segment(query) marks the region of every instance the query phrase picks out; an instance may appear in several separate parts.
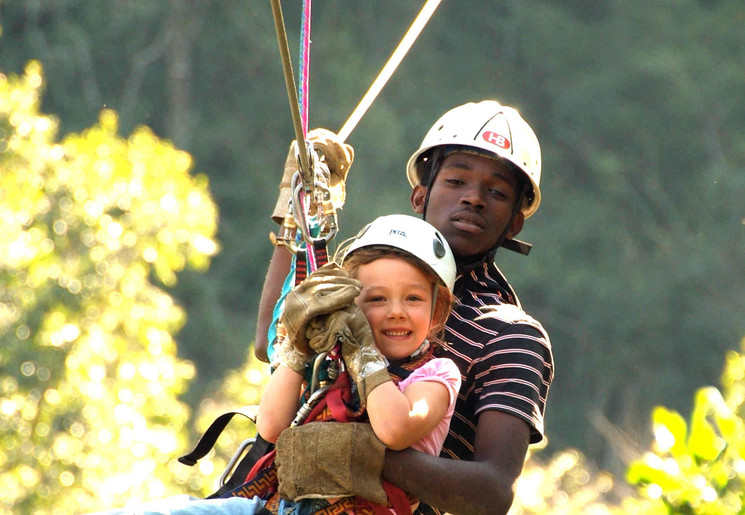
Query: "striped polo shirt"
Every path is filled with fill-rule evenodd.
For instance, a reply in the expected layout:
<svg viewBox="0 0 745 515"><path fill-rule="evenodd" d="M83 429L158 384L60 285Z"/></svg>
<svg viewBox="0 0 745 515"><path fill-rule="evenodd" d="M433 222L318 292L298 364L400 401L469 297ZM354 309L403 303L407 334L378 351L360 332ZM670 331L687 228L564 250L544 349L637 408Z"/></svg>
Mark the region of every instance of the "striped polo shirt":
<svg viewBox="0 0 745 515"><path fill-rule="evenodd" d="M446 325L445 346L437 346L437 356L450 358L457 364L462 376L462 383L448 435L440 455L447 458L469 460L473 459L473 449L478 414L488 410L496 410L508 413L525 421L530 427L530 443L542 441L544 429L543 419L547 395L553 376L553 359L549 338L541 324L524 312L513 290L494 263L483 263L458 278L455 287L456 302ZM436 513L422 505L416 513Z"/></svg>

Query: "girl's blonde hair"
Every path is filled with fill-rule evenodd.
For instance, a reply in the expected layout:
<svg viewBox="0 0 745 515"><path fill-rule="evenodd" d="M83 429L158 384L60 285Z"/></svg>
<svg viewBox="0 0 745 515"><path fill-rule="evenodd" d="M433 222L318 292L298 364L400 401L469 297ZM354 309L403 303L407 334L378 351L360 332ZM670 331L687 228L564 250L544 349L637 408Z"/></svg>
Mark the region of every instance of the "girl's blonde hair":
<svg viewBox="0 0 745 515"><path fill-rule="evenodd" d="M435 296L428 339L437 342L444 332L445 323L450 314L454 298L450 291L432 269L420 259L409 253L393 247L381 246L377 247L364 247L356 250L350 255L345 257L342 266L355 278L360 267L382 258L388 258L393 257L401 259L413 265L423 272L436 288L433 292Z"/></svg>

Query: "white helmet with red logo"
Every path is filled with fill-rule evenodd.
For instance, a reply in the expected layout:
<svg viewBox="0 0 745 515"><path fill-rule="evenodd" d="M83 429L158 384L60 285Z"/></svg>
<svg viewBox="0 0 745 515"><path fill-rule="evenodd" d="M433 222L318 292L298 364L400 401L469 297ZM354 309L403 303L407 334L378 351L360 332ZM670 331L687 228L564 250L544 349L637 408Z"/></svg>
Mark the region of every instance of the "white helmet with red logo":
<svg viewBox="0 0 745 515"><path fill-rule="evenodd" d="M541 200L540 185L541 167L541 154L538 140L533 130L514 108L504 106L493 100L487 100L476 103L469 103L453 108L442 116L432 127L426 135L419 148L410 158L407 165L407 175L412 188L421 182L417 162L426 159L430 150L443 146L469 147L480 153L504 159L512 163L526 175L532 186L532 195L529 195L522 208L525 218L531 216L537 209Z"/></svg>
<svg viewBox="0 0 745 515"><path fill-rule="evenodd" d="M342 253L341 262L358 249L366 247L392 247L406 252L417 258L429 267L442 281L445 286L452 292L456 278L456 265L454 257L449 245L442 234L428 222L409 215L395 214L379 217L362 228L347 249L339 248Z"/></svg>

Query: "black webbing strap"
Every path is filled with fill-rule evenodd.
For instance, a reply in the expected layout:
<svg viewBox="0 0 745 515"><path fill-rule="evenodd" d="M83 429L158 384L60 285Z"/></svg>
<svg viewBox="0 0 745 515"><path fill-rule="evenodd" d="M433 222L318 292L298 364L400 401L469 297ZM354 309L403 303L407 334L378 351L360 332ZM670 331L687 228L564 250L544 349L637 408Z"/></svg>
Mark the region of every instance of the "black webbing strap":
<svg viewBox="0 0 745 515"><path fill-rule="evenodd" d="M327 244L326 240L315 240L313 243L314 254L316 262L316 267L319 268L328 263L328 255Z"/></svg>
<svg viewBox="0 0 745 515"><path fill-rule="evenodd" d="M305 280L309 274L309 263L308 250L301 248L296 251L295 282L295 286L297 286ZM317 269L328 263L328 254L327 245L325 240L314 240L312 248L310 250L315 261L315 269Z"/></svg>
<svg viewBox="0 0 745 515"><path fill-rule="evenodd" d="M213 448L218 438L228 424L235 415L241 415L255 422L254 408L246 407L227 412L215 419L202 436L193 450L189 453L178 458L179 462L192 467ZM257 434L254 442L249 451L235 468L230 478L221 486L219 490L207 498L218 497L224 493L241 485L254 463L273 448L273 444L266 441Z"/></svg>
<svg viewBox="0 0 745 515"><path fill-rule="evenodd" d="M298 249L296 253L295 281L295 286L297 286L306 278L308 274L307 265L307 255L305 249Z"/></svg>
<svg viewBox="0 0 745 515"><path fill-rule="evenodd" d="M189 453L178 458L179 462L188 466L193 466L213 448L218 438L233 417L239 415L243 416L255 423L255 415L251 411L256 412L254 407L249 412L249 407L244 407L239 409L227 412L215 419L202 436L193 450Z"/></svg>
<svg viewBox="0 0 745 515"><path fill-rule="evenodd" d="M504 239L501 244L501 247L515 252L526 256L530 253L532 246L531 244L518 240L514 239Z"/></svg>

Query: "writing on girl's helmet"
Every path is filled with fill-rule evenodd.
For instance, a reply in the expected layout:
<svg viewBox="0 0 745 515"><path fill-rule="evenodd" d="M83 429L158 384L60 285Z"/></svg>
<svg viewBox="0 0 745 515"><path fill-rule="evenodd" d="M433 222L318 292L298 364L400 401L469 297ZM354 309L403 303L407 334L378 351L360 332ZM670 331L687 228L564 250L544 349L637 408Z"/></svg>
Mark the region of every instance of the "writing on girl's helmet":
<svg viewBox="0 0 745 515"><path fill-rule="evenodd" d="M416 257L429 267L442 281L445 286L452 292L456 277L456 266L454 257L450 248L443 235L429 223L413 216L399 214L380 216L362 228L345 252L342 260L360 248L369 247L391 247L408 253Z"/></svg>
<svg viewBox="0 0 745 515"><path fill-rule="evenodd" d="M532 186L523 199L521 209L526 219L536 212L541 200L540 184L541 168L541 154L538 140L533 130L514 108L502 105L495 100L486 100L476 103L467 103L456 107L445 113L431 128L424 138L419 148L410 158L407 164L407 176L412 187L422 183L422 172L436 163L428 163L436 149L444 150L444 155L450 151L473 151L488 157L503 159L511 163L525 175Z"/></svg>

